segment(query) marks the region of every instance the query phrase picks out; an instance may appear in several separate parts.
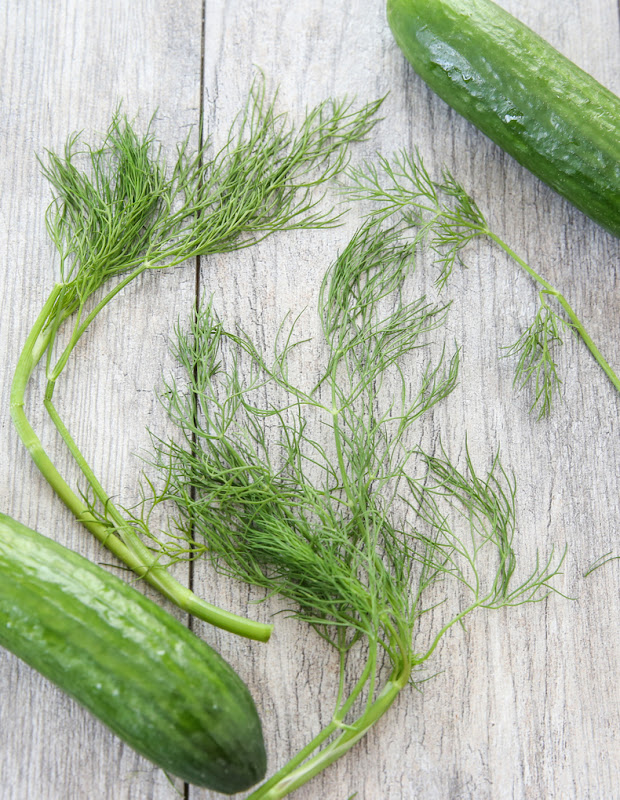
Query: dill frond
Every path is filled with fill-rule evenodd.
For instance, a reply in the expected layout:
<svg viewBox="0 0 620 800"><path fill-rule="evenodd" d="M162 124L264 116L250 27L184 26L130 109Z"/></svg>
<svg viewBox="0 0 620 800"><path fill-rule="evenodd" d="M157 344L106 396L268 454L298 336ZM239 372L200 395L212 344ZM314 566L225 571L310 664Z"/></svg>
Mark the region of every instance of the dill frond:
<svg viewBox="0 0 620 800"><path fill-rule="evenodd" d="M531 410L538 408L538 419L549 416L555 396L559 392L562 382L557 371L557 366L554 356L554 350L563 343L561 336L561 329L568 327L567 323L555 313L543 302L537 313L534 321L515 343L506 348L506 357L517 357L514 382L519 389L524 389L531 381L534 386L534 399Z"/></svg>
<svg viewBox="0 0 620 800"><path fill-rule="evenodd" d="M401 149L391 160L383 156L378 156L378 166L369 161L346 172L350 184L343 186L344 193L351 199L373 203L373 209L370 216L384 221L396 214L403 219L410 228L416 230L415 243L426 242L434 254L434 261L440 270L436 282L439 289L446 285L456 263L460 263L460 253L474 238L485 235L488 229L486 221L475 202L447 169L443 170L442 181L434 181L428 172L419 151L409 152Z"/></svg>
<svg viewBox="0 0 620 800"><path fill-rule="evenodd" d="M592 563L584 573L583 576L585 578L606 564L616 560L620 560L620 555L614 555L612 550L601 556Z"/></svg>
<svg viewBox="0 0 620 800"><path fill-rule="evenodd" d="M53 402L55 386L78 342L98 313L129 283L145 271L172 267L193 258L242 249L277 231L338 225L342 213L332 207L322 211L320 187L346 167L350 145L366 136L375 124L381 99L355 109L350 101L329 100L308 111L298 127L276 109L275 100L267 100L262 76L254 82L247 101L222 148L214 153L210 140L192 153L189 136L178 145L173 163L169 165L150 128L140 137L129 119L117 111L100 145L87 145L79 134L69 137L63 153L48 152L41 165L54 193L46 218L47 228L60 256L60 280L53 288L20 355L11 390L11 411L17 430L35 461L60 498L98 539L122 560L184 610L240 634L266 639L271 628L240 620L201 601L169 575L149 545L153 537L145 518L135 519L116 506L89 466ZM43 448L24 411L24 396L31 374L41 360L46 360L47 384L43 403L88 486L81 497L69 486ZM66 326L66 346L57 349L58 332ZM96 300L92 297L106 285L105 293Z"/></svg>
<svg viewBox="0 0 620 800"><path fill-rule="evenodd" d="M516 527L515 484L496 455L486 475L475 468L468 450L463 470L445 454L426 453L415 440L419 419L452 392L458 377L459 352L430 357L428 334L442 325L448 308L421 297L410 301L405 285L415 280L415 245L405 225L389 226L374 217L360 227L324 277L318 301L326 354L319 381L309 392L289 379L288 358L303 342L295 341L293 329L281 333L282 344L270 361L258 350L247 332L227 329L209 302L196 311L187 328L178 326L172 350L184 373L182 382L168 381L161 398L178 433L171 441L154 438L152 462L163 478L163 489L150 484L154 502L174 503L176 510L169 537L160 539L161 554L173 559L204 555L224 574L286 599L288 613L309 624L339 652L342 676L346 674L351 647L362 646L367 661L352 688L342 683L331 722L283 768L250 796L255 800L283 798L353 746L416 674L449 629L477 608L495 609L540 600L553 590L551 583L563 563L552 554L518 583L513 542ZM450 578L469 599L447 610L430 638L420 633L419 620L430 608L438 608L437 592ZM415 349L426 356L426 365L417 376L412 374L410 356ZM384 662L389 668L388 682L379 686L377 677ZM268 389L269 406L259 402Z"/></svg>
<svg viewBox="0 0 620 800"><path fill-rule="evenodd" d="M433 254L434 265L440 270L435 282L440 289L445 288L455 266L462 263L462 251L475 239L482 237L495 243L526 272L538 287L542 302L535 318L516 343L508 347L509 354L518 355L514 384L521 389L531 383L534 388L534 399L529 410L537 410L539 419L548 415L561 383L552 349L562 344L560 329L568 326L580 336L601 368L619 392L620 380L598 349L575 312L561 293L557 290L509 247L491 228L475 201L448 170L444 169L440 180L433 180L417 150L397 152L391 159L379 155L375 163L369 162L347 170L348 184L343 187L344 194L352 199L370 204L369 218L389 222L395 217L408 226L415 245L425 244ZM550 308L550 301L559 305L560 314Z"/></svg>

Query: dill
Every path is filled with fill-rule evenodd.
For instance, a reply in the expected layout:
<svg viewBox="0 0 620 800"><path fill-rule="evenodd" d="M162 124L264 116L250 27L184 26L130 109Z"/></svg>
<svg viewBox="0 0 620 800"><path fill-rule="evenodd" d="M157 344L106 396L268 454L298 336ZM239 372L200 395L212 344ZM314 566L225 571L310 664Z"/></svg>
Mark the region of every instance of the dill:
<svg viewBox="0 0 620 800"><path fill-rule="evenodd" d="M620 560L620 555L614 555L612 550L601 556L592 563L584 573L583 576L585 578L604 565L611 562L615 560Z"/></svg>
<svg viewBox="0 0 620 800"><path fill-rule="evenodd" d="M55 284L21 351L11 390L11 412L18 431L46 480L79 520L116 556L188 613L241 635L266 641L272 628L228 613L199 598L169 575L165 561L207 556L221 572L288 600L290 613L308 624L337 651L340 661L339 690L331 721L278 772L250 796L255 800L284 798L353 747L415 677L450 628L478 608L495 609L544 599L565 557L537 561L525 578L517 578L514 549L516 485L497 455L485 472L476 467L466 446L465 464L455 464L446 452L426 452L415 436L419 421L453 391L458 379L460 349L430 355L428 336L443 326L450 304L408 295L420 244L427 241L439 266L438 286L444 286L468 242L481 235L498 242L540 285L543 310L530 330L512 349L519 358L518 382L536 381L536 402L547 412L557 374L551 351L561 325L545 301L554 297L603 367L605 363L565 300L490 231L477 205L447 171L439 184L431 179L417 154L349 171L351 199L374 201L376 206L327 273L320 289L319 310L325 350L323 374L309 389L290 379L290 361L302 343L283 325L271 360L258 351L248 333L226 329L210 302L196 310L188 331L179 326L173 352L185 372L183 382L169 381L161 398L178 433L171 441L153 437L153 461L164 482L146 479L138 512L117 507L90 467L54 404L55 385L88 326L130 281L147 271L172 267L195 257L245 248L278 230L338 225L342 213L333 208L322 212L316 190L347 167L348 145L365 137L375 123L380 100L355 111L348 102L329 101L310 111L296 129L265 100L263 81L258 80L224 147L212 154L210 142L193 154L186 138L168 166L149 129L141 138L127 119L117 113L102 144L94 148L71 136L62 155L49 153L42 167L55 192L46 223L59 254L61 279ZM44 361L47 380L43 404L87 485L79 494L66 482L46 452L24 412L24 398L32 373ZM168 532L152 530L152 508L171 501L175 509ZM436 597L449 578L460 587L461 602L453 609ZM445 610L430 637L421 634L420 618L439 605ZM414 350L424 364L415 381L406 362ZM353 651L363 651L366 661L351 684Z"/></svg>
<svg viewBox="0 0 620 800"><path fill-rule="evenodd" d="M10 410L18 432L46 480L78 519L117 557L183 609L207 621L246 636L266 640L271 628L227 613L199 599L171 576L142 539L129 516L117 507L88 464L54 405L54 389L73 351L95 317L130 282L146 271L169 268L197 257L245 248L278 230L330 227L339 223L340 213L334 209L321 210L316 190L346 166L349 144L364 138L376 122L380 100L355 109L349 101L327 101L308 111L300 126L294 127L265 96L264 80L255 81L246 104L223 147L213 154L211 141L192 153L188 138L179 145L173 163L168 165L150 129L140 137L128 119L117 112L102 143L96 147L84 143L79 135L70 136L61 155L49 151L41 166L55 194L46 216L47 228L60 257L60 274L27 339L17 365L11 389ZM24 411L24 396L33 371L44 361L47 380L43 404L87 483L81 495L68 485L44 449ZM61 328L67 344L57 345ZM105 285L105 292L99 298L96 293Z"/></svg>
<svg viewBox="0 0 620 800"><path fill-rule="evenodd" d="M360 201L369 201L373 204L372 217L385 220L395 215L415 227L417 243L426 242L432 251L439 270L437 285L441 288L445 286L456 264L461 262L461 252L474 238L485 238L496 244L530 276L539 289L539 306L534 320L514 343L506 347L505 355L516 358L514 385L520 390L532 385L533 397L531 410L537 412L539 419L548 416L561 384L557 369L555 350L563 342L559 332L563 327L578 334L616 389L620 392L620 380L603 356L575 312L561 293L519 256L492 230L477 204L450 172L445 168L440 181L432 180L419 153L402 150L390 159L380 155L376 164L371 162L347 170L349 184L343 188L348 197ZM558 305L558 312L549 305L551 301Z"/></svg>
<svg viewBox="0 0 620 800"><path fill-rule="evenodd" d="M506 348L506 356L517 356L514 384L523 389L530 381L534 386L534 398L531 409L539 408L537 417L541 418L550 414L554 398L561 384L557 369L554 352L556 346L562 344L561 329L568 326L567 322L548 307L541 292L540 306L532 324L524 332L514 344Z"/></svg>
<svg viewBox="0 0 620 800"><path fill-rule="evenodd" d="M496 456L486 472L477 470L468 451L461 468L445 452L429 453L415 440L418 420L452 392L458 379L459 350L431 355L427 335L442 325L448 307L424 297L408 299L415 272L415 238L405 223L392 228L373 218L362 225L329 270L321 286L319 308L325 351L321 379L309 390L290 378L290 359L303 342L296 342L294 328L282 329L273 357L267 360L244 331L228 331L209 302L195 313L187 329L178 326L173 351L184 372L182 381L168 380L161 398L178 431L171 441L155 437L152 462L164 480L145 507L165 501L177 507L168 537L160 539L161 551L171 558L206 556L223 573L286 599L290 614L312 626L338 652L341 674L337 700L330 722L275 775L250 795L253 800L274 800L288 795L349 750L389 708L433 652L446 632L477 608L494 609L542 600L553 590L549 583L561 568L563 556L536 563L524 580L515 580L515 483ZM451 578L467 599L445 613L430 636L422 634L419 619L442 603L436 592ZM351 682L352 654L361 650L366 661ZM426 364L413 379L410 358L414 349Z"/></svg>

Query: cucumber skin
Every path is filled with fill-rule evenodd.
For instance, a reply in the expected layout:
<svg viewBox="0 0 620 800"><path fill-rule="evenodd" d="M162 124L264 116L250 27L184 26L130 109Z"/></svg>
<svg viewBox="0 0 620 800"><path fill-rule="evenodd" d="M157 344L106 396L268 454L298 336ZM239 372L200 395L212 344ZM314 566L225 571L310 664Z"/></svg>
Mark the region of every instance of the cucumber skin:
<svg viewBox="0 0 620 800"><path fill-rule="evenodd" d="M552 47L547 42L490 0L387 0L388 22L397 43L415 70L439 96L529 170L615 236L620 237L620 99Z"/></svg>
<svg viewBox="0 0 620 800"><path fill-rule="evenodd" d="M196 785L230 794L249 788L264 776L267 764L260 720L248 689L224 659L165 610L110 573L81 556L0 513L0 643L81 703L133 748L166 771Z"/></svg>

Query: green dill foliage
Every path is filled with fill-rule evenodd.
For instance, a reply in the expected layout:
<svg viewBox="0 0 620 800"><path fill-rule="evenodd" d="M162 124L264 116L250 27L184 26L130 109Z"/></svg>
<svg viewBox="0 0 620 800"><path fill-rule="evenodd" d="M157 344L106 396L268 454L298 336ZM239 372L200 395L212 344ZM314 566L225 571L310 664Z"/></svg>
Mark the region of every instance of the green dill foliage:
<svg viewBox="0 0 620 800"><path fill-rule="evenodd" d="M419 420L452 392L458 379L459 351L432 353L429 342L443 322L448 308L422 297L409 299L415 275L415 240L403 226L390 227L373 218L362 225L330 269L321 285L319 310L325 347L323 367L314 388L305 388L290 378L292 359L304 343L295 341L294 327L281 330L273 357L266 359L245 332L228 330L209 303L196 313L186 330L179 326L173 352L183 368L183 380L168 382L161 397L179 433L172 441L155 439L153 461L164 483L150 501L176 505L174 524L159 546L169 559L207 557L225 574L284 598L291 615L309 624L339 653L341 672L337 701L330 722L274 776L250 795L255 800L282 798L296 789L349 750L388 708L432 653L447 630L477 608L499 608L542 599L552 590L548 582L558 573L563 558L536 564L525 579L515 580L515 484L496 457L487 472L479 473L468 453L462 469L445 454L426 453L419 444ZM451 597L441 590L450 578L461 587L456 608L448 603L435 631L422 633L420 617ZM353 678L350 673L362 652L365 661ZM413 379L412 360L423 365Z"/></svg>
<svg viewBox="0 0 620 800"><path fill-rule="evenodd" d="M434 181L428 172L418 151L411 153L402 150L391 159L378 155L377 164L367 162L361 166L346 170L350 183L343 189L350 198L359 201L372 201L375 205L371 216L384 220L395 214L405 219L408 225L417 231L416 240L428 242L435 257L434 261L440 268L437 284L440 289L446 284L456 263L460 263L460 253L471 240L487 232L486 222L474 201L448 171L444 170L441 183Z"/></svg>
<svg viewBox="0 0 620 800"><path fill-rule="evenodd" d="M595 560L588 568L583 575L584 579L606 564L616 560L620 560L620 555L614 555L613 551L609 551L602 556Z"/></svg>
<svg viewBox="0 0 620 800"><path fill-rule="evenodd" d="M534 397L532 409L538 408L538 419L548 416L551 410L555 394L559 391L561 380L558 374L554 353L555 346L562 345L561 330L569 325L547 306L543 298L533 323L514 344L506 348L506 355L516 357L515 384L521 389L531 382L534 387Z"/></svg>
<svg viewBox="0 0 620 800"><path fill-rule="evenodd" d="M70 137L61 155L49 151L41 166L55 193L46 218L48 231L60 255L60 276L31 331L18 362L11 391L11 413L19 433L46 479L79 520L124 562L188 612L245 635L266 639L270 628L239 620L201 601L171 577L143 543L127 516L114 504L81 453L53 402L55 385L87 327L124 286L146 271L172 267L188 260L247 247L276 231L337 225L341 214L333 209L320 210L320 187L346 166L350 144L364 138L376 123L381 100L355 109L349 101L327 101L308 111L300 125L294 126L265 96L264 80L255 81L246 104L223 147L215 152L210 140L192 152L189 137L179 145L169 165L150 128L141 136L126 117L117 112L101 144L88 146L78 134ZM42 360L46 361L47 384L43 403L87 483L81 497L67 484L43 448L24 411L24 396L31 374Z"/></svg>
<svg viewBox="0 0 620 800"><path fill-rule="evenodd" d="M429 174L418 152L400 151L390 159L379 155L376 163L369 162L347 171L349 182L343 189L349 198L373 203L370 217L385 220L396 216L415 228L417 243L425 242L433 254L434 264L440 268L436 284L441 288L445 286L456 264L461 263L461 252L473 240L479 237L489 239L505 251L533 280L539 288L540 306L533 321L514 344L506 348L506 354L516 359L514 385L520 389L530 387L533 394L531 408L540 418L548 416L561 384L557 369L555 350L563 343L559 331L564 327L575 331L582 339L615 388L620 392L620 380L600 352L574 311L563 296L518 255L493 231L474 200L448 170L444 169L441 180L435 182ZM550 300L558 304L563 314L555 312L549 305Z"/></svg>

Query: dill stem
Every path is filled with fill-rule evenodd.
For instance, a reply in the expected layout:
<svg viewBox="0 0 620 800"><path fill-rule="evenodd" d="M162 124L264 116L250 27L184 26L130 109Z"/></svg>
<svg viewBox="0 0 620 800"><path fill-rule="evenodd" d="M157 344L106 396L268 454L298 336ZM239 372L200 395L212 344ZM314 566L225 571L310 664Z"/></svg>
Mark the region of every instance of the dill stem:
<svg viewBox="0 0 620 800"><path fill-rule="evenodd" d="M334 733L342 727L342 720L367 683L374 668L370 658L369 659L356 685L349 695L346 701L339 706L330 723L323 728L314 738L299 751L276 773L249 796L246 800L260 800L283 795L272 795L271 791L276 787L301 764L308 759L315 750ZM339 689L339 698L342 693L342 671Z"/></svg>
<svg viewBox="0 0 620 800"><path fill-rule="evenodd" d="M597 362L616 389L620 393L620 379L603 356L581 321L564 296L559 292L545 279L540 275L499 237L487 228L483 232L498 245L530 275L537 283L543 287L544 292L555 298L570 319L572 325L584 342Z"/></svg>
<svg viewBox="0 0 620 800"><path fill-rule="evenodd" d="M299 788L350 750L389 709L402 689L406 686L410 678L411 668L408 662L400 670L393 673L380 693L357 720L346 727L339 721L335 719L307 746L270 780L249 796L246 800L279 800ZM305 757L330 735L343 727L342 733L314 756L304 761ZM367 665L366 681L372 668L372 658ZM354 700L350 697L347 706L351 705Z"/></svg>
<svg viewBox="0 0 620 800"><path fill-rule="evenodd" d="M481 607L493 596L490 594L482 600L477 600L465 608L457 614L447 623L441 628L433 640L429 648L424 655L420 657L416 657L415 662L416 666L424 662L430 657L445 634L453 625L461 620L477 608ZM476 578L478 584L478 575Z"/></svg>
<svg viewBox="0 0 620 800"><path fill-rule="evenodd" d="M135 534L125 542L111 531L110 527L101 523L68 485L46 452L24 411L25 391L32 373L52 342L52 329L48 326L65 285L56 283L26 340L18 361L11 387L10 400L10 412L17 431L37 466L54 491L76 518L108 549L128 567L186 612L232 633L261 641L267 641L273 626L251 621L220 609L202 600L172 576ZM85 476L94 488L97 480L57 414L54 419L61 435ZM50 401L46 404L49 412Z"/></svg>
<svg viewBox="0 0 620 800"><path fill-rule="evenodd" d="M79 314L69 342L56 363L52 372L52 376L48 382L48 386L46 390L46 397L51 397L53 390L53 386L56 380L65 367L71 353L79 341L82 335L102 309L126 286L143 272L151 266L147 261L127 275L109 292L102 298L85 318L80 323L81 317Z"/></svg>
<svg viewBox="0 0 620 800"><path fill-rule="evenodd" d="M338 465L340 471L347 500L350 509L353 510L353 496L349 482L344 457L338 419L340 411L336 406L336 380L332 374L331 391L332 408L330 412L332 417L334 440Z"/></svg>

